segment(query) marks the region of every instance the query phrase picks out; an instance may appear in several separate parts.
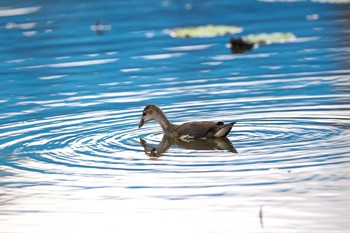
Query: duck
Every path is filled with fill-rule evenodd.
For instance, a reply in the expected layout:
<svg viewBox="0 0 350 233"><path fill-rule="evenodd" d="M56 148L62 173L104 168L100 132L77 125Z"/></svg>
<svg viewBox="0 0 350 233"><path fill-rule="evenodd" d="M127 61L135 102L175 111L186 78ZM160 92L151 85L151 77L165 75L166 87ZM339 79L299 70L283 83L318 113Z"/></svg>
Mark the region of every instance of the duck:
<svg viewBox="0 0 350 233"><path fill-rule="evenodd" d="M198 121L188 122L181 124L175 124L171 123L165 114L157 105L153 104L148 104L143 110L141 118L138 127L140 128L147 122L154 120L160 125L165 135L178 138L185 140L198 139L224 138L229 134L232 128L236 122L227 123L227 124L221 121L216 122L212 121Z"/></svg>

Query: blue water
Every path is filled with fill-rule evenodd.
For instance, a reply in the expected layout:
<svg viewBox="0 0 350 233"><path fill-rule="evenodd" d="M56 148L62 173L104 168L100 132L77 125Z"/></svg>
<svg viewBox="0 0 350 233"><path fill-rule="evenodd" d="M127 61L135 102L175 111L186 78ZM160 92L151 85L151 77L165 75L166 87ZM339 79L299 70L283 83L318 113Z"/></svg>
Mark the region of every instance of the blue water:
<svg viewBox="0 0 350 233"><path fill-rule="evenodd" d="M349 4L335 4L312 1L171 1L9 1L1 0L0 5L0 198L0 232L8 233L69 232L236 232L348 232L350 225L348 220L350 201L350 89ZM238 153L223 149L187 149L175 144L158 157L149 156L147 148L156 147L162 140L162 129L153 121L138 130L138 123L144 106L151 103L159 105L174 123L198 120L238 121L227 138ZM265 45L242 54L231 54L228 45L230 35L208 38L171 38L164 30L180 27L204 25L208 24L236 25L243 28L243 32L233 36L242 37L251 34L281 32L294 34L297 38L290 42ZM149 146L145 148L140 138Z"/></svg>

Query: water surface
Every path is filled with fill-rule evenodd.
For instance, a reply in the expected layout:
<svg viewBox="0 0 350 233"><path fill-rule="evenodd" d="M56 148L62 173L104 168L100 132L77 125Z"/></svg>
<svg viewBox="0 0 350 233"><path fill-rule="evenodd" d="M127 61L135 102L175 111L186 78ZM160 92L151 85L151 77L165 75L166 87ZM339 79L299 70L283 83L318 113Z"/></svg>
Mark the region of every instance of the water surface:
<svg viewBox="0 0 350 233"><path fill-rule="evenodd" d="M34 1L2 1L0 7L1 88L0 95L0 232L62 232L66 231L149 232L347 232L350 226L348 221L350 200L350 140L349 125L350 121L349 16L349 4L332 4L313 1L173 1L153 1L62 1L56 2ZM174 145L157 158L151 157L145 153L142 140L155 148L162 140L161 128L155 123L148 123L141 129L137 128L143 107L151 103L159 105L174 123L197 120L238 121L228 138L238 153L226 150L196 150ZM205 25L210 23L236 25L243 28L243 32L234 36L262 33L285 32L296 34L297 39L288 43L265 45L243 54L231 54L227 46L230 36L199 39L172 38L162 31L170 28Z"/></svg>

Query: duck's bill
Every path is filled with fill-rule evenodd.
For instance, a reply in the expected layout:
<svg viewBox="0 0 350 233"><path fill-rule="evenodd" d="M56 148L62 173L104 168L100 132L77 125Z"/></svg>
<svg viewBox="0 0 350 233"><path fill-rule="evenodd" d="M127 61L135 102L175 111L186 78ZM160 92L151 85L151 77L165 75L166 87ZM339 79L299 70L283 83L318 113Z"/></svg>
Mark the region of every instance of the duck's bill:
<svg viewBox="0 0 350 233"><path fill-rule="evenodd" d="M138 126L140 129L144 124L144 119L142 117L141 119Z"/></svg>

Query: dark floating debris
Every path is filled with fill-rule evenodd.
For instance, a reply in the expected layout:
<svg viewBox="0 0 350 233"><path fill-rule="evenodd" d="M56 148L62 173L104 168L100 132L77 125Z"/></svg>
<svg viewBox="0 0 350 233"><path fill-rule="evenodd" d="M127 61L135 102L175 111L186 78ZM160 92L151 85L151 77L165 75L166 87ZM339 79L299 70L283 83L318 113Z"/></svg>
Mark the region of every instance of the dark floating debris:
<svg viewBox="0 0 350 233"><path fill-rule="evenodd" d="M237 54L244 53L246 51L250 50L254 47L254 43L252 43L248 41L244 40L241 38L236 38L234 37L230 39L231 51L232 53Z"/></svg>
<svg viewBox="0 0 350 233"><path fill-rule="evenodd" d="M105 34L109 31L110 31L112 27L110 26L112 25L110 25L105 22L101 20L97 20L94 25L91 25L90 28L91 30L97 32L95 33L99 35L103 35Z"/></svg>
<svg viewBox="0 0 350 233"><path fill-rule="evenodd" d="M263 206L260 206L259 215L260 224L261 228L264 228L263 217Z"/></svg>
<svg viewBox="0 0 350 233"><path fill-rule="evenodd" d="M256 48L262 45L276 43L283 43L292 41L296 39L295 35L291 33L273 33L269 34L264 33L260 34L250 35L240 38L236 38L234 37L230 39L230 48L232 53L236 54L243 53L250 50L254 48Z"/></svg>

